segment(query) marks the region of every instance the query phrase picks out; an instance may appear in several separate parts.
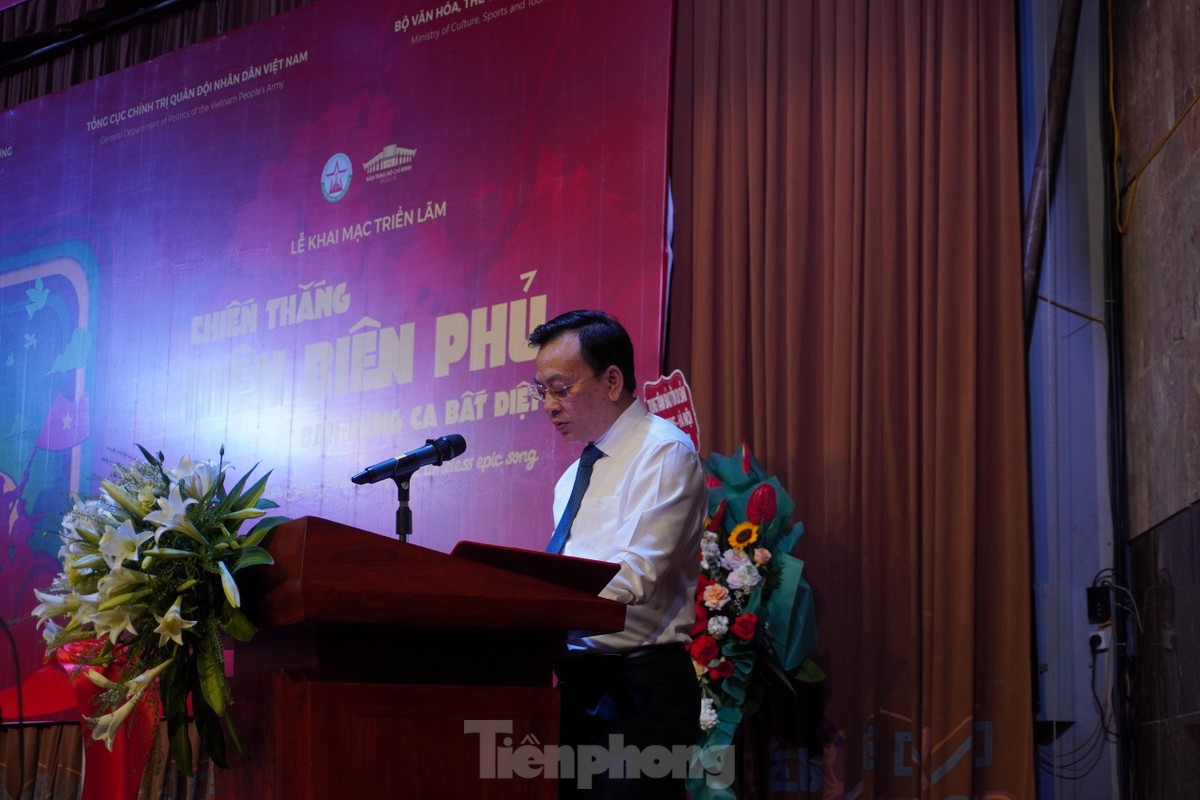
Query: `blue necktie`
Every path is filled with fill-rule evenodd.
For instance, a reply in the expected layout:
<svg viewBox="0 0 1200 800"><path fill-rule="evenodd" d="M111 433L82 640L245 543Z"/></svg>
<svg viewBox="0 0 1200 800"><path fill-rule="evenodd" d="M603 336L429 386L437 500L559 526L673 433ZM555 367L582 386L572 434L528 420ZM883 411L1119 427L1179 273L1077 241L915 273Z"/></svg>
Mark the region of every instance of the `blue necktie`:
<svg viewBox="0 0 1200 800"><path fill-rule="evenodd" d="M593 444L589 443L581 455L572 491L567 504L557 525L546 551L550 553L560 554L563 549L570 534L570 528L579 509L584 495L588 487L594 463L605 454Z"/></svg>

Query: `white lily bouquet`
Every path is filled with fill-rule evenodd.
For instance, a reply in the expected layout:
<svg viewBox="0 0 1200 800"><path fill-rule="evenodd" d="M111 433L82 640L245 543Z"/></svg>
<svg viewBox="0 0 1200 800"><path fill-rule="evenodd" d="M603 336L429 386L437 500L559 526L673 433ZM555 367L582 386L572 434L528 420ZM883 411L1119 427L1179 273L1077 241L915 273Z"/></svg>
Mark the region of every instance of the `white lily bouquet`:
<svg viewBox="0 0 1200 800"><path fill-rule="evenodd" d="M218 465L184 456L177 467L164 467L162 452L155 456L139 445L143 458L117 465L97 498L77 500L62 522L61 572L47 591L35 591L39 604L33 611L44 627L49 652L68 647L83 673L100 687L95 715L88 719L91 737L111 747L118 730L143 703L162 703L172 755L183 774L192 775L189 715L193 716L202 747L218 766L226 766L225 732L241 755L246 756L229 719L230 688L225 675L221 634L248 642L257 630L242 611L236 575L247 567L273 563L263 539L287 517L264 515L277 504L263 497L270 471L246 488L253 468L226 492L223 447ZM238 531L244 520L262 518L243 536Z"/></svg>

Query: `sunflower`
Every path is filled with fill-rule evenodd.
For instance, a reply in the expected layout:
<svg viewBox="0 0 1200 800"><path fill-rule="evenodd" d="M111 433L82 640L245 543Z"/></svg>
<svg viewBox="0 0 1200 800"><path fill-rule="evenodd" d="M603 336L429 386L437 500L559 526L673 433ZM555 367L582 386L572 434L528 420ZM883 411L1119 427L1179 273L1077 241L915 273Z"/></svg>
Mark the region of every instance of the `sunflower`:
<svg viewBox="0 0 1200 800"><path fill-rule="evenodd" d="M749 545L754 543L758 538L758 530L759 526L747 521L738 524L731 532L728 541L731 546L738 549L743 549Z"/></svg>

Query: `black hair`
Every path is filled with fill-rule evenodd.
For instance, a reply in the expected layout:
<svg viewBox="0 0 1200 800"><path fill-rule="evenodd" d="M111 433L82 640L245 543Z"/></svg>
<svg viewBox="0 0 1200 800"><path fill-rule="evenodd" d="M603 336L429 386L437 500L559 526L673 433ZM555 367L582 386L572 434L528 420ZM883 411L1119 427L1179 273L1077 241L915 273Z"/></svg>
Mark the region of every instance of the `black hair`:
<svg viewBox="0 0 1200 800"><path fill-rule="evenodd" d="M577 332L583 359L597 376L611 365L616 365L624 377L624 389L631 394L635 392L634 361L634 349L629 334L616 318L602 311L590 310L574 310L562 314L534 328L527 339L531 347L541 347L569 331Z"/></svg>

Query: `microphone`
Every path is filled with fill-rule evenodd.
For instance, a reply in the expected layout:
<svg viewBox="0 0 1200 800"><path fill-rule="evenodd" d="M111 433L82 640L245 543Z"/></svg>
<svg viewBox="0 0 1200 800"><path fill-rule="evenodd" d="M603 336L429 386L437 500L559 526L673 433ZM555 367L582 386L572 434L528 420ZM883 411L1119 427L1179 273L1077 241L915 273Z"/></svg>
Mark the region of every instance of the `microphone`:
<svg viewBox="0 0 1200 800"><path fill-rule="evenodd" d="M462 454L466 448L465 438L458 434L449 434L435 439L427 439L425 445L402 455L382 461L363 470L351 478L354 484L370 484L399 475L411 474L421 467L430 465L437 466Z"/></svg>

